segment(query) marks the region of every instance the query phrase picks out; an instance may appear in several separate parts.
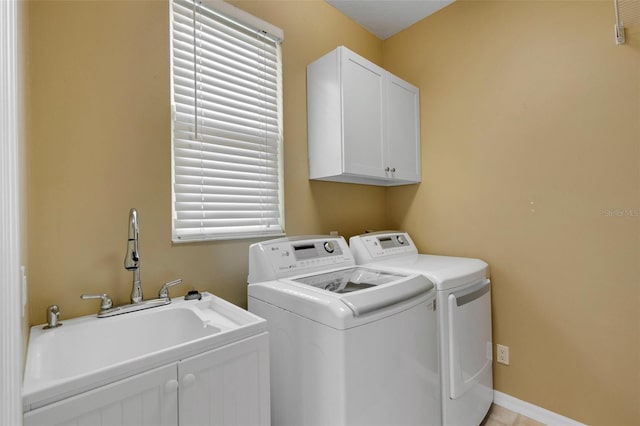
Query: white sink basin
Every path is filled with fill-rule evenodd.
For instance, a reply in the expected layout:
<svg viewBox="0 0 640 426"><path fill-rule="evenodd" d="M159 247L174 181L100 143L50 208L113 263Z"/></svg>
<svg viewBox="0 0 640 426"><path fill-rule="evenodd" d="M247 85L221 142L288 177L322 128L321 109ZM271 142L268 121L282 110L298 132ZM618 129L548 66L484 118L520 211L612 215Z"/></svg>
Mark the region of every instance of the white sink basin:
<svg viewBox="0 0 640 426"><path fill-rule="evenodd" d="M62 321L63 325L54 329L44 330L42 325L31 327L24 378L23 401L25 411L30 410L155 367L225 345L230 342L242 339L266 330L266 324L264 320L234 305L208 293L204 293L201 301L186 301L182 298L173 299L171 304L159 307L106 318L98 318L94 315Z"/></svg>

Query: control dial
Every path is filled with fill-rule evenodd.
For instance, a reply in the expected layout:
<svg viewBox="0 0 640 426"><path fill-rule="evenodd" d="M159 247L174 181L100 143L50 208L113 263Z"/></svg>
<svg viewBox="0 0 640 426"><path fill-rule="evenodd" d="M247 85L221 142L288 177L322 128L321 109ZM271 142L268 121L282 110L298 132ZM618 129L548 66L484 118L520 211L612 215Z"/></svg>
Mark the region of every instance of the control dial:
<svg viewBox="0 0 640 426"><path fill-rule="evenodd" d="M324 246L325 251L326 251L329 253L333 253L335 248L334 245L334 243L330 241L326 241L323 246Z"/></svg>
<svg viewBox="0 0 640 426"><path fill-rule="evenodd" d="M397 242L401 245L402 245L406 244L406 240L404 236L402 235L397 235L396 238Z"/></svg>

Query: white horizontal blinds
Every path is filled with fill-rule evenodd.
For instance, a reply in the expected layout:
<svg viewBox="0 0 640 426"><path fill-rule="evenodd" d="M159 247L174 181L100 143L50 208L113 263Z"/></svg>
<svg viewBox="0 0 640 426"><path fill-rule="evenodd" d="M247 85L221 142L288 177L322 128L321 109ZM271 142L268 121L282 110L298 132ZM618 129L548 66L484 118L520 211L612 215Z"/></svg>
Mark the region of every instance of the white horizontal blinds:
<svg viewBox="0 0 640 426"><path fill-rule="evenodd" d="M173 221L175 241L238 238L282 234L282 186L280 153L282 132L280 43L278 39L228 17L206 5L188 0L174 0L172 4L172 94L174 107L173 128Z"/></svg>
<svg viewBox="0 0 640 426"><path fill-rule="evenodd" d="M621 21L625 27L631 27L640 26L640 1L636 0L618 0L619 16Z"/></svg>

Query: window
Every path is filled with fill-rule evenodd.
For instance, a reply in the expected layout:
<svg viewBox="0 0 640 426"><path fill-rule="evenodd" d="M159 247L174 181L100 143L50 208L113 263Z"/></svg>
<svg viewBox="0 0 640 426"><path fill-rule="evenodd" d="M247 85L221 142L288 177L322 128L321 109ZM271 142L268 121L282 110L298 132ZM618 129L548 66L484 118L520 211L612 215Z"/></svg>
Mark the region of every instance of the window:
<svg viewBox="0 0 640 426"><path fill-rule="evenodd" d="M221 1L171 0L172 183L172 237L174 242L257 237L283 235L282 132L282 115L281 30Z"/></svg>

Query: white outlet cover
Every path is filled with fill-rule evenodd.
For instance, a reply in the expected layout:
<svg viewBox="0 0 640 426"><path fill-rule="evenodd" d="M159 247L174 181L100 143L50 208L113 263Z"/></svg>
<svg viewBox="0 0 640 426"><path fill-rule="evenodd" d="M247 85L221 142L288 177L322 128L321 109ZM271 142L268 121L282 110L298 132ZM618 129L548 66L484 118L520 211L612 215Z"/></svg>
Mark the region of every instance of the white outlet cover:
<svg viewBox="0 0 640 426"><path fill-rule="evenodd" d="M509 347L503 345L497 344L496 349L496 358L498 363L503 363L501 364L509 365Z"/></svg>

